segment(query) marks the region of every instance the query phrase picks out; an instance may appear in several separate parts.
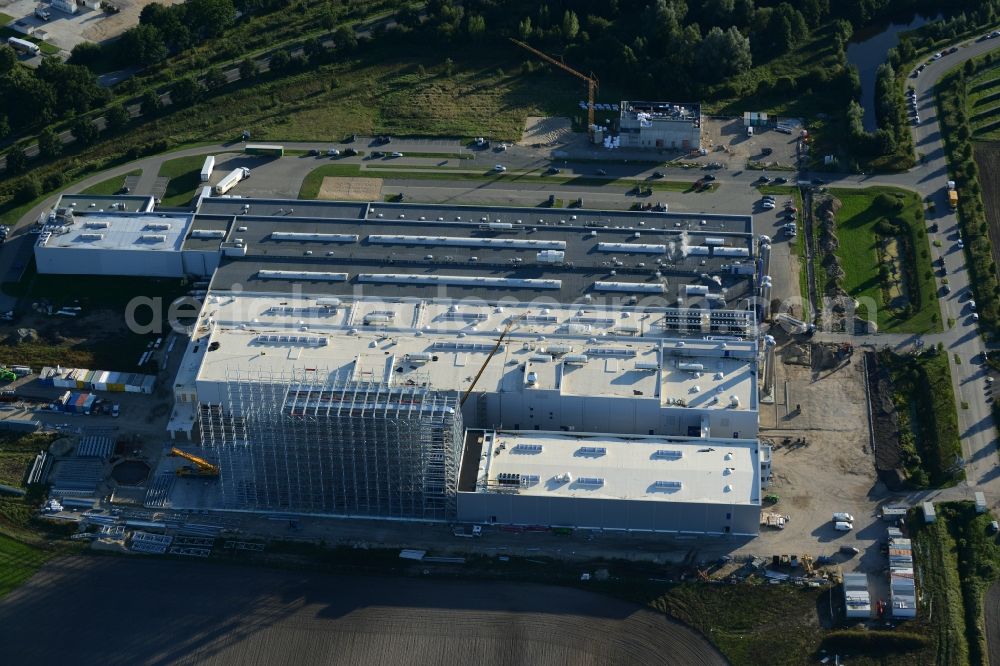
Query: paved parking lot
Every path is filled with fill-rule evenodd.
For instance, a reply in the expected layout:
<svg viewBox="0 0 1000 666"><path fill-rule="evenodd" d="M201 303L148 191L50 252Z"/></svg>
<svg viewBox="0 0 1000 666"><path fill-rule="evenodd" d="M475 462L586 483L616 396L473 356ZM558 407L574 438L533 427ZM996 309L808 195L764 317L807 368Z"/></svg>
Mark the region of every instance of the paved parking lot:
<svg viewBox="0 0 1000 666"><path fill-rule="evenodd" d="M11 16L16 20L22 20L45 33L45 41L65 51L66 55L80 42L101 42L118 36L127 29L136 25L142 8L154 0L116 0L112 3L122 10L117 14L107 14L100 10L79 7L77 13L73 15L50 8L46 3L41 3L36 0L0 0L0 12ZM50 13L50 18L47 22L34 16L34 9L43 4ZM174 5L182 0L155 0L159 5Z"/></svg>

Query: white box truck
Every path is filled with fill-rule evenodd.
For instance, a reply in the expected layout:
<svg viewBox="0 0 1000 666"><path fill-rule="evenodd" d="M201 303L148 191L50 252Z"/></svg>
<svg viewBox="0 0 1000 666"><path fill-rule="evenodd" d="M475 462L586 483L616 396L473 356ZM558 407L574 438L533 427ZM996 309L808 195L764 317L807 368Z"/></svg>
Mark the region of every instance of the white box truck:
<svg viewBox="0 0 1000 666"><path fill-rule="evenodd" d="M975 498L975 506L977 514L982 514L987 512L988 508L986 501L985 494L982 492L975 492L974 496Z"/></svg>
<svg viewBox="0 0 1000 666"><path fill-rule="evenodd" d="M7 41L8 45L16 51L34 56L38 56L40 50L38 45L32 42L14 37L9 37Z"/></svg>
<svg viewBox="0 0 1000 666"><path fill-rule="evenodd" d="M200 180L204 183L209 181L214 170L215 162L214 156L206 156L200 175Z"/></svg>
<svg viewBox="0 0 1000 666"><path fill-rule="evenodd" d="M248 178L250 173L250 169L245 167L241 167L235 169L228 174L213 188L216 195L222 195L229 191L237 184L244 179Z"/></svg>

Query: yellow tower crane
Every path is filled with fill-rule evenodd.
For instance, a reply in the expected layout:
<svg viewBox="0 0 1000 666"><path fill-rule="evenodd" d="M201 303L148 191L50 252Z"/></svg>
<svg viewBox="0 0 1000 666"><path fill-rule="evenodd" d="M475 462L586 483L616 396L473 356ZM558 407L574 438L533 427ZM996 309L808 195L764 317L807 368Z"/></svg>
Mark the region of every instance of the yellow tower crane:
<svg viewBox="0 0 1000 666"><path fill-rule="evenodd" d="M592 73L588 76L572 68L560 61L537 49L523 42L513 38L509 38L513 43L526 50L532 53L543 60L587 82L588 94L587 106L588 112L588 133L592 135L592 129L595 123L595 96L599 86L597 78Z"/></svg>

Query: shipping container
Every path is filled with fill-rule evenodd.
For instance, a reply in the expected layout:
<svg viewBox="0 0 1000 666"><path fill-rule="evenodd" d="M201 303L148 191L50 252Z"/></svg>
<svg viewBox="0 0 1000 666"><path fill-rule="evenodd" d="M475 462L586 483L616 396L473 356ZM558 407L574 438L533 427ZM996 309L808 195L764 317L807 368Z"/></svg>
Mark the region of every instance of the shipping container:
<svg viewBox="0 0 1000 666"><path fill-rule="evenodd" d="M246 144L244 150L246 154L259 155L264 155L280 157L283 156L284 147L280 145L258 144Z"/></svg>
<svg viewBox="0 0 1000 666"><path fill-rule="evenodd" d="M248 168L242 167L233 170L222 179L214 188L215 194L220 195L224 194L229 191L242 180L249 177L250 171Z"/></svg>
<svg viewBox="0 0 1000 666"><path fill-rule="evenodd" d="M14 37L8 37L7 44L16 51L34 56L40 55L40 47L36 44L32 42Z"/></svg>
<svg viewBox="0 0 1000 666"><path fill-rule="evenodd" d="M200 178L201 182L206 183L209 181L214 170L215 162L215 157L210 155L205 158L200 174Z"/></svg>

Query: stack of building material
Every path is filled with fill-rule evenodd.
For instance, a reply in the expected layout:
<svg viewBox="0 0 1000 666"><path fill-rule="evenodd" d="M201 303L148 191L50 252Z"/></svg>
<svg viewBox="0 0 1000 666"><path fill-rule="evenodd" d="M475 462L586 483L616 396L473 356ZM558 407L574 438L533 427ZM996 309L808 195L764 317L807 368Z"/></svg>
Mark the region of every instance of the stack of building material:
<svg viewBox="0 0 1000 666"><path fill-rule="evenodd" d="M890 591L890 605L893 617L900 618L911 618L916 617L916 597L911 540L900 536L889 536Z"/></svg>
<svg viewBox="0 0 1000 666"><path fill-rule="evenodd" d="M78 457L91 457L103 459L107 459L111 454L114 444L111 438L107 437L89 436L83 438L77 446L75 454Z"/></svg>
<svg viewBox="0 0 1000 666"><path fill-rule="evenodd" d="M86 458L70 458L56 462L52 478L53 486L49 496L63 498L65 504L65 500L70 497L89 497L95 494L97 485L103 477L104 464L100 459Z"/></svg>
<svg viewBox="0 0 1000 666"><path fill-rule="evenodd" d="M869 618L871 614L871 603L868 585L868 575L863 573L846 573L843 578L843 585L845 598L846 618Z"/></svg>
<svg viewBox="0 0 1000 666"><path fill-rule="evenodd" d="M152 393L155 382L155 376L142 374L99 370L53 367L44 367L39 374L39 379L43 384L50 385L60 388L79 389L84 389L113 392Z"/></svg>
<svg viewBox="0 0 1000 666"><path fill-rule="evenodd" d="M131 551L138 552L156 554L165 554L174 537L139 531L135 531L132 536L131 543Z"/></svg>

